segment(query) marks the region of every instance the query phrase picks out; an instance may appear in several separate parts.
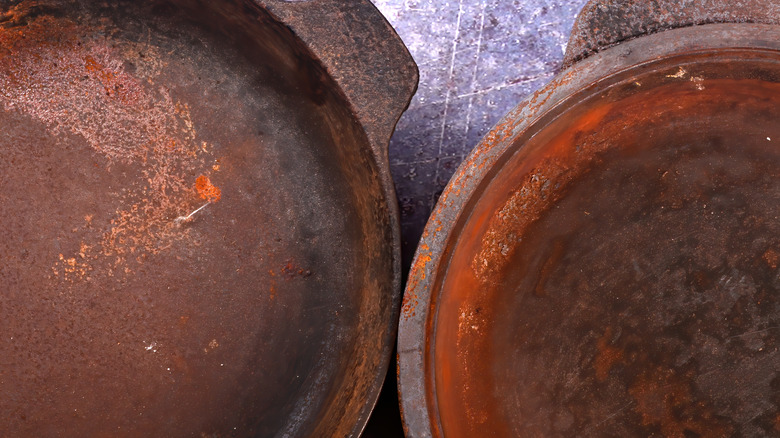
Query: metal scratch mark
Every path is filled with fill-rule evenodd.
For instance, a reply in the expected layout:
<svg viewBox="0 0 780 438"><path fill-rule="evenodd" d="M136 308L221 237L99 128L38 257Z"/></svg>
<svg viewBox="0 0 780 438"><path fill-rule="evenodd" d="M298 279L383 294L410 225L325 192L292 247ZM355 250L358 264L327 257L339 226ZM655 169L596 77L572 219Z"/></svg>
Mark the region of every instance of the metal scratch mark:
<svg viewBox="0 0 780 438"><path fill-rule="evenodd" d="M197 213L203 209L210 204L211 204L211 201L210 201L185 216L181 216L177 217L174 221L174 223L179 224L183 224L181 223L187 222Z"/></svg>

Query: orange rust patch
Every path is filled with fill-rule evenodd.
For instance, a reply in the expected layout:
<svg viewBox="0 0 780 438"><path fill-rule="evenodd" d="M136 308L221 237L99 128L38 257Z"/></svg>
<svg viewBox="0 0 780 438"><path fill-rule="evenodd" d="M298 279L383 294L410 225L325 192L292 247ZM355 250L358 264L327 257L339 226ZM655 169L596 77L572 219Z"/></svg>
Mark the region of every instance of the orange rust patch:
<svg viewBox="0 0 780 438"><path fill-rule="evenodd" d="M426 278L426 272L427 264L432 261L432 252L427 244L422 243L418 249L418 253L413 265L407 282L406 291L402 299L401 312L405 319L415 316L415 309L419 302L416 291L419 287L419 283ZM427 238L427 233L424 232L423 239Z"/></svg>
<svg viewBox="0 0 780 438"><path fill-rule="evenodd" d="M405 319L407 319L415 316L417 314L414 310L418 304L419 301L416 293L411 292L408 288L403 297L402 302L402 307L401 312Z"/></svg>
<svg viewBox="0 0 780 438"><path fill-rule="evenodd" d="M426 244L422 244L420 248L419 256L415 264L415 269L419 271L421 280L426 278L425 270L428 264L432 259L432 254L429 248Z"/></svg>
<svg viewBox="0 0 780 438"><path fill-rule="evenodd" d="M567 184L572 178L567 165L555 159L550 159L527 176L524 183L516 190L505 204L490 220L489 230L484 235L481 250L473 260L472 267L478 278L486 281L501 271L509 258L516 248L516 243L525 231L532 223L536 222L548 206L558 200L561 196L561 192L553 190L556 180Z"/></svg>
<svg viewBox="0 0 780 438"><path fill-rule="evenodd" d="M776 269L780 260L780 254L772 248L769 248L763 255L764 260L772 269Z"/></svg>
<svg viewBox="0 0 780 438"><path fill-rule="evenodd" d="M200 175L196 180L195 188L200 197L211 202L215 202L221 199L221 190L217 187L213 185L208 177L204 175Z"/></svg>
<svg viewBox="0 0 780 438"><path fill-rule="evenodd" d="M528 227L539 219L549 206L558 201L562 196L562 188L566 187L582 170L582 165L591 160L593 155L607 148L605 144L595 145L579 150L571 145L579 144L576 140L583 134L596 131L612 109L611 105L606 104L579 118L578 122L552 140L548 146L546 155L541 157L537 165L524 175L503 206L490 218L488 231L484 234L481 251L472 260L472 268L477 276L483 283L499 273L503 269L511 255L516 252L520 238ZM498 141L506 141L508 137L494 138L488 136L485 140L492 143Z"/></svg>
<svg viewBox="0 0 780 438"><path fill-rule="evenodd" d="M612 368L617 364L623 361L624 353L622 349L609 345L613 336L613 332L612 327L608 327L603 335L598 341L597 345L598 353L593 365L597 378L599 382L604 382L607 378Z"/></svg>
<svg viewBox="0 0 780 438"><path fill-rule="evenodd" d="M170 220L192 209L193 194L186 175L197 174L209 168L205 145L198 144L195 128L186 103L177 102L168 89L156 85L153 80L161 64L152 45L136 43L116 44L102 33L99 25L91 27L48 16L27 16L30 10L19 7L12 9L9 19L25 25L0 29L0 105L4 110L21 112L44 124L53 135L70 134L82 137L92 149L104 158L103 162L110 170L114 164L136 165L140 172L131 178L122 178L127 185L121 188L114 217L110 221L110 227L85 242L86 246L73 254L78 262L90 263L100 257L113 257L108 273L129 271L123 264L131 254L137 259L146 254L155 254L170 247L175 241L187 238L194 242L192 230L178 227ZM82 274L68 263L73 257L63 257L54 268L56 274ZM125 60L144 52L143 61L138 57L134 72L127 70ZM209 200L218 200L220 191L211 185L206 192ZM90 227L93 215L85 215L86 226Z"/></svg>
<svg viewBox="0 0 780 438"><path fill-rule="evenodd" d="M288 259L286 264L281 268L281 272L287 280L297 277L302 277L304 278L309 276L312 274L310 270L305 269L297 265L293 259Z"/></svg>
<svg viewBox="0 0 780 438"><path fill-rule="evenodd" d="M277 283L275 279L276 275L276 274L273 270L269 270L268 273L270 277L269 296L270 301L274 301L277 295Z"/></svg>
<svg viewBox="0 0 780 438"><path fill-rule="evenodd" d="M59 254L59 263L52 268L54 275L59 276L62 272L64 279L72 281L81 280L90 280L89 274L93 269L86 263L78 260L74 257L67 258L63 254ZM82 252L85 245L82 242Z"/></svg>

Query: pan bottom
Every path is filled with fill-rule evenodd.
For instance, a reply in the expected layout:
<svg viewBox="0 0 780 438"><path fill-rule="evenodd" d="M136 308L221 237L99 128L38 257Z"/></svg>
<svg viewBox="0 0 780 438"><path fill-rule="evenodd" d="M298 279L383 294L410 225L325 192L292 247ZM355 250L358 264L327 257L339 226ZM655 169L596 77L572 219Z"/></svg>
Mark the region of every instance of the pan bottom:
<svg viewBox="0 0 780 438"><path fill-rule="evenodd" d="M648 79L651 91L627 93L642 77L590 100L556 120L510 160L485 189L469 220L475 226L461 237L444 280L438 314L434 357L438 407L446 436L467 436L479 430L484 436L762 436L780 432L780 237L780 161L779 90L776 85L750 80L709 80L705 72L698 81L673 82L677 69L657 73L657 87Z"/></svg>

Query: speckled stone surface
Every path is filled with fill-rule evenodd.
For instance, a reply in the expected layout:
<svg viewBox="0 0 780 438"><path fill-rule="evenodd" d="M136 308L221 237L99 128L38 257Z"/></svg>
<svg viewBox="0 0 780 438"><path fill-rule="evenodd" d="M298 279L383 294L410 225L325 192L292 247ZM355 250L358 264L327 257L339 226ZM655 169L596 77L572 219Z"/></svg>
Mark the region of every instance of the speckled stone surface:
<svg viewBox="0 0 780 438"><path fill-rule="evenodd" d="M499 119L526 97L548 82L560 68L569 34L575 17L587 0L372 0L395 28L409 49L420 69L420 84L409 108L399 122L390 145L391 168L402 212L402 226L405 266L409 265L419 237L435 202L460 163Z"/></svg>
<svg viewBox="0 0 780 438"><path fill-rule="evenodd" d="M401 209L404 269L408 269L419 238L434 204L460 163L494 124L521 101L549 81L559 70L574 19L587 0L372 0L395 28L409 49L420 69L419 88L408 109L399 122L390 145L391 168ZM392 366L379 403L363 437L370 438L403 436L395 393L395 370Z"/></svg>

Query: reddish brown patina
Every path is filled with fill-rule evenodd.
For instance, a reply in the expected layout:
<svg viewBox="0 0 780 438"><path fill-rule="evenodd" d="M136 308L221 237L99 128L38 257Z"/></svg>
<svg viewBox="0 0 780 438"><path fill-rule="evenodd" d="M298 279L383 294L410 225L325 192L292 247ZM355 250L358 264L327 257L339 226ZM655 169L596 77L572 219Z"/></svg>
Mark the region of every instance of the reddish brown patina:
<svg viewBox="0 0 780 438"><path fill-rule="evenodd" d="M725 436L737 430L742 415L754 415L753 424L768 431L778 410L773 388L777 350L778 296L772 289L775 273L764 254L778 246L780 206L780 156L771 138L780 138L780 130L773 121L780 116L780 86L750 78L716 79L714 69L736 77L733 59L685 67L703 78L704 90L686 78L676 78L677 68L639 77L583 102L535 136L491 181L469 217L469 234L462 236L450 261L442 287L435 333L437 399L446 436L469 436L490 429L504 436L594 432L623 436L661 433L665 436ZM759 376L741 376L739 370L747 365ZM761 73L760 61L749 67L750 77ZM642 82L643 93L636 93L634 81Z"/></svg>
<svg viewBox="0 0 780 438"><path fill-rule="evenodd" d="M399 337L400 388L407 430L411 436L658 436L677 437L770 436L776 433L780 402L780 291L777 272L780 247L780 59L779 28L767 25L713 25L674 30L624 43L575 65L502 121L480 145L450 183L429 224L410 277Z"/></svg>
<svg viewBox="0 0 780 438"><path fill-rule="evenodd" d="M322 34L331 42L312 41L312 27L296 31L315 16L330 23L346 14L340 2L303 3L238 1L50 1L5 1L0 10L0 225L6 233L0 244L0 436L349 436L359 434L376 398L392 351L399 300L398 232L395 205L384 151L393 125L412 93L415 68L398 38L368 2L352 2L343 33ZM329 65L335 51L313 54L335 40L353 61L348 68ZM369 106L360 104L383 87L396 91ZM371 61L399 67L380 74L368 66ZM349 41L355 37L372 48L360 55ZM296 15L284 24L278 19L283 13Z"/></svg>

